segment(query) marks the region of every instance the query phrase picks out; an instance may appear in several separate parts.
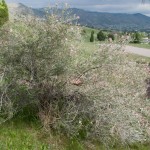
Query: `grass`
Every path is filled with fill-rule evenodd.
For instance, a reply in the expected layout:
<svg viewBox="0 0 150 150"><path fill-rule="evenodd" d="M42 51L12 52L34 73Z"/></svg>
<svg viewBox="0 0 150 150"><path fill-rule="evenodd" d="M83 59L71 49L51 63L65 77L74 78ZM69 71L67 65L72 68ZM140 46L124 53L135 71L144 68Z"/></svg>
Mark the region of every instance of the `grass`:
<svg viewBox="0 0 150 150"><path fill-rule="evenodd" d="M126 55L128 58L129 60L139 63L137 62L141 63L146 64L150 63L150 58L149 57L139 56L141 55L131 54L132 53Z"/></svg>
<svg viewBox="0 0 150 150"><path fill-rule="evenodd" d="M64 135L53 133L52 131L48 131L44 130L39 120L36 116L36 111L31 111L36 109L35 108L34 106L33 108L29 107L31 108L26 108L17 115L12 119L1 125L0 126L0 150L83 150L87 149L85 145L81 144L83 143L75 139L69 139L64 136Z"/></svg>
<svg viewBox="0 0 150 150"><path fill-rule="evenodd" d="M132 46L142 48L150 49L150 44L129 44Z"/></svg>
<svg viewBox="0 0 150 150"><path fill-rule="evenodd" d="M89 142L85 142L79 141L75 139L65 139L65 137L64 137L53 135L49 133L43 132L43 131L40 127L40 123L36 122L26 122L14 119L0 126L1 130L0 131L0 149L3 150L105 150L104 146L98 143L93 144ZM124 147L121 145L117 144L111 147L110 146L110 150L128 150L126 149L135 150L149 150L149 144L142 145L140 144L135 144Z"/></svg>
<svg viewBox="0 0 150 150"><path fill-rule="evenodd" d="M39 136L39 132L36 126L32 124L33 125L22 122L17 122L11 121L9 122L4 124L0 126L1 130L0 131L0 149L2 150L6 150L10 149L13 150L35 150L39 149L44 150L48 149L49 145L43 141L42 141L38 138Z"/></svg>
<svg viewBox="0 0 150 150"><path fill-rule="evenodd" d="M55 135L50 132L46 132L40 127L40 123L38 122L26 122L16 119L14 121L14 119L0 126L0 150L92 150L82 143L75 139L67 139L66 137L59 135Z"/></svg>

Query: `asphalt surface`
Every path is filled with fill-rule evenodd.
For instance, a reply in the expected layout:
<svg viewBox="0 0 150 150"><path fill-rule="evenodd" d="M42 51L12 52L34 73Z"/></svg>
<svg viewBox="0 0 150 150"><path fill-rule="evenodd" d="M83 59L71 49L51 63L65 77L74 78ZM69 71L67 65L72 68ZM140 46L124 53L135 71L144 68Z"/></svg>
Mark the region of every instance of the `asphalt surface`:
<svg viewBox="0 0 150 150"><path fill-rule="evenodd" d="M131 46L125 46L125 48L124 48L126 52L127 52L139 55L143 56L150 57L150 49L142 48L135 47Z"/></svg>

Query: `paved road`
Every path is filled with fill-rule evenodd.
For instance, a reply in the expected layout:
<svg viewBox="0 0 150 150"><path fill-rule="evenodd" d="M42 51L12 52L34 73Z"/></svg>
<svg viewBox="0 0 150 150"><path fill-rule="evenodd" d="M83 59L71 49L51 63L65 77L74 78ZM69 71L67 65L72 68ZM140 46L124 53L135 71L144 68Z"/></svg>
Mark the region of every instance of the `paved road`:
<svg viewBox="0 0 150 150"><path fill-rule="evenodd" d="M137 54L143 56L150 57L150 49L141 48L130 46L126 46L125 49L125 51L130 53Z"/></svg>

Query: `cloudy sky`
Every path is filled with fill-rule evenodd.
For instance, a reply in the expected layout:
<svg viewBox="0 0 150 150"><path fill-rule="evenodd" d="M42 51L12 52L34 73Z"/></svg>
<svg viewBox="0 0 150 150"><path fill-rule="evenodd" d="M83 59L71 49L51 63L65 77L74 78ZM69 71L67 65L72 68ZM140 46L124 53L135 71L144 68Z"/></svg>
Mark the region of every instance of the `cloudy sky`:
<svg viewBox="0 0 150 150"><path fill-rule="evenodd" d="M17 3L22 3L31 7L43 7L51 5L51 6L57 3L59 4L63 3L67 3L71 6L69 7L80 8L81 8L86 10L104 12L121 13L142 13L146 15L150 16L150 1L148 0L144 0L146 1L145 4L142 4L141 0L5 0L9 3L14 3L19 2Z"/></svg>

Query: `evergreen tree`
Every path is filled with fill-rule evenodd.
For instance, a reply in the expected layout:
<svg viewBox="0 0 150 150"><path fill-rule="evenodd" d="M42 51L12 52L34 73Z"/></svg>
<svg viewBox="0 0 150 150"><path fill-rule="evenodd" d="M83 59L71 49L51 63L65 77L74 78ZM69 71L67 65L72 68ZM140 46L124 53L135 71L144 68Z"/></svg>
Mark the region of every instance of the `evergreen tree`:
<svg viewBox="0 0 150 150"><path fill-rule="evenodd" d="M90 42L94 42L94 31L91 31L91 33Z"/></svg>
<svg viewBox="0 0 150 150"><path fill-rule="evenodd" d="M7 20L8 22L9 17L7 4L6 4L5 0L2 0L0 3L0 26L2 26Z"/></svg>
<svg viewBox="0 0 150 150"><path fill-rule="evenodd" d="M106 35L102 32L104 31L100 31L97 35L97 39L100 41L105 41L106 37Z"/></svg>

